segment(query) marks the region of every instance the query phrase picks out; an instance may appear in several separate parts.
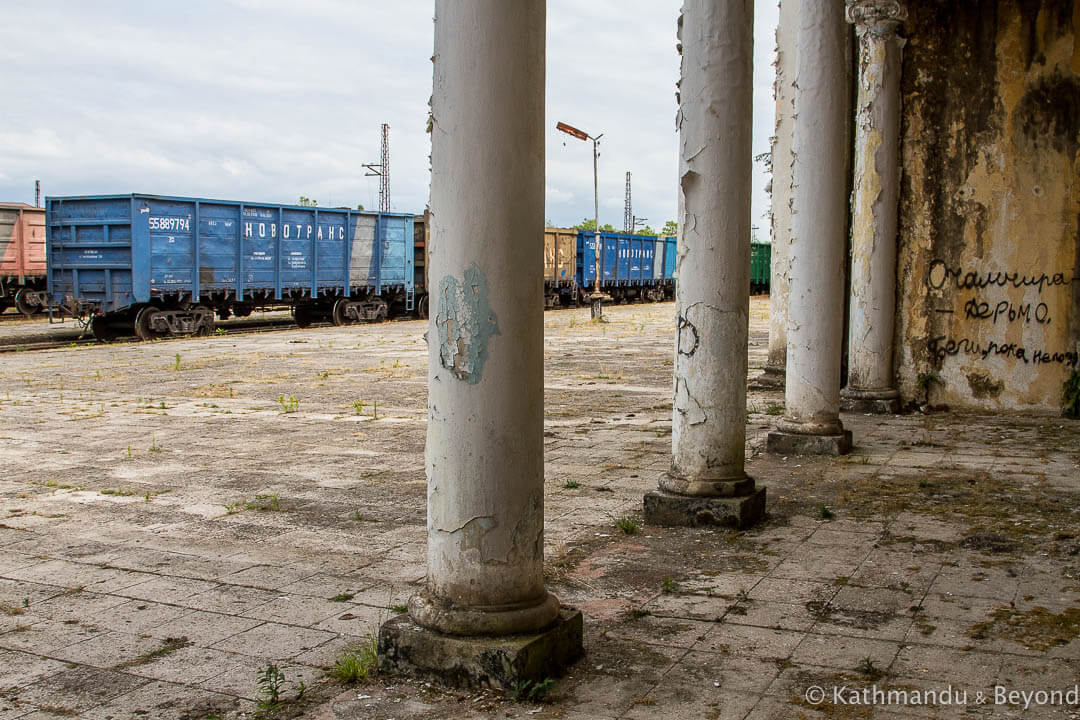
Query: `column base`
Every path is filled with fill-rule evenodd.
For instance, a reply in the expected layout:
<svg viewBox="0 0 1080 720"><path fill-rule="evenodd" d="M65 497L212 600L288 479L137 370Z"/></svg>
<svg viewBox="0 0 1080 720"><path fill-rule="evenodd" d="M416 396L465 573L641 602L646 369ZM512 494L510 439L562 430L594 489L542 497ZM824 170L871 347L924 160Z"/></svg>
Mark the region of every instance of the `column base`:
<svg viewBox="0 0 1080 720"><path fill-rule="evenodd" d="M554 623L542 631L528 634L496 636L462 636L445 634L419 626L406 614L389 619L380 627L378 641L378 660L380 672L407 674L453 687L472 688L516 689L557 676L583 654L583 619L580 610L563 608Z"/></svg>
<svg viewBox="0 0 1080 720"><path fill-rule="evenodd" d="M749 389L762 390L781 390L785 388L786 380L786 369L782 367L769 366L767 365L761 374L751 380L748 385Z"/></svg>
<svg viewBox="0 0 1080 720"><path fill-rule="evenodd" d="M787 455L843 455L849 453L852 447L852 434L850 430L843 430L840 434L823 435L794 433L778 430L769 433L767 441L767 451L772 454Z"/></svg>
<svg viewBox="0 0 1080 720"><path fill-rule="evenodd" d="M643 497L645 524L672 527L693 527L716 526L744 529L749 528L763 519L765 512L766 488L757 488L742 496L717 497L680 495L660 490L651 491Z"/></svg>
<svg viewBox="0 0 1080 720"><path fill-rule="evenodd" d="M545 591L542 597L532 601L496 606L456 606L443 599L434 596L425 588L411 597L408 604L410 616L424 627L448 634L466 636L486 636L524 634L540 631L558 618L560 606L559 600L551 593Z"/></svg>
<svg viewBox="0 0 1080 720"><path fill-rule="evenodd" d="M899 393L895 390L862 390L845 388L841 393L841 399L840 406L842 411L869 414L897 414L900 410Z"/></svg>

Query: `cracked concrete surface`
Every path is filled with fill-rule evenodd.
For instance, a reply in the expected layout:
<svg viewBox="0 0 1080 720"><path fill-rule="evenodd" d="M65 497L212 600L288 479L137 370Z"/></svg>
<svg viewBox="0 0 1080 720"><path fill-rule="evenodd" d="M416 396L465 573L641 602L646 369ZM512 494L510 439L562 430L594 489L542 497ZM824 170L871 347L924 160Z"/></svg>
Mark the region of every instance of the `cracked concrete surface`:
<svg viewBox="0 0 1080 720"><path fill-rule="evenodd" d="M857 448L847 458L775 458L759 452L784 398L777 390L748 394L747 470L769 488L768 519L748 533L643 527L629 535L614 526L623 516L640 521L641 496L669 466L674 310L670 304L607 307L607 323L589 323L587 308L545 314L545 575L549 589L586 613L586 654L541 702L521 702L484 692L450 692L395 677L344 687L324 675L346 645L362 640L421 587L425 571L425 323L409 322L2 355L0 407L0 719L252 717L259 697L256 672L275 661L286 675L284 717L365 719L496 718L1076 718L1080 708L1071 705L855 706L806 702L810 687L942 689L1035 691L1072 688L1080 674L1080 522L1080 424L1051 416L921 414L877 417L844 414ZM758 374L766 359L767 300L751 300L749 376ZM288 413L277 398L293 395L299 407ZM298 703L292 699L301 680L310 688Z"/></svg>

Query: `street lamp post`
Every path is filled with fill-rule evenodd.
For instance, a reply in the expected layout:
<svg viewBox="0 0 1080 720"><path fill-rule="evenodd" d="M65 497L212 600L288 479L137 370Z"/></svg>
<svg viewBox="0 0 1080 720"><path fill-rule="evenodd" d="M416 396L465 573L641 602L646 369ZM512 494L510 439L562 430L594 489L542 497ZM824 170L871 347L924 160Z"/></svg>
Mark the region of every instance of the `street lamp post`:
<svg viewBox="0 0 1080 720"><path fill-rule="evenodd" d="M592 308L591 313L593 320L602 317L602 302L603 296L600 289L601 269L600 254L601 250L600 229L598 215L598 144L603 133L594 137L581 130L562 122L557 122L556 129L580 140L591 140L593 145L594 191L594 277L593 292L590 298Z"/></svg>

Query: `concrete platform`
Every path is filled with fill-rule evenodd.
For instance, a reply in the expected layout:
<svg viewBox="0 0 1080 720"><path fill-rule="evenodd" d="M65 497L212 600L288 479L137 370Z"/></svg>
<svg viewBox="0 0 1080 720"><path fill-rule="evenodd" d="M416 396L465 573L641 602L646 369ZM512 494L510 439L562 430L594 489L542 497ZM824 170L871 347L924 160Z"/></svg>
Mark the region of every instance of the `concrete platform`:
<svg viewBox="0 0 1080 720"><path fill-rule="evenodd" d="M582 655L583 622L580 610L563 609L553 625L539 633L493 637L467 637L444 634L419 626L406 614L387 620L380 628L378 646L380 672L406 675L454 687L524 692L536 685L562 676L568 667Z"/></svg>
<svg viewBox="0 0 1080 720"><path fill-rule="evenodd" d="M644 525L641 500L670 465L672 303L606 306L606 323L590 323L588 307L545 313L545 575L549 590L584 614L584 654L538 703L493 690L449 691L406 676L377 675L361 685L342 685L326 675L348 648L368 642L425 582L426 323L408 322L9 354L0 365L0 719L58 718L250 719L259 708L258 674L273 662L285 676L283 718L395 720L647 720L866 717L883 720L987 717L1070 718L1079 708L1057 705L912 706L810 706L805 694L813 687L888 687L930 692L951 686L992 697L994 685L1025 692L1072 688L1080 671L1077 509L1080 505L1080 422L1053 416L936 413L842 417L859 442L846 456L783 456L764 452L783 393L753 390L748 397L746 473L768 481L767 518L747 531ZM750 300L750 376L766 362L767 304Z"/></svg>

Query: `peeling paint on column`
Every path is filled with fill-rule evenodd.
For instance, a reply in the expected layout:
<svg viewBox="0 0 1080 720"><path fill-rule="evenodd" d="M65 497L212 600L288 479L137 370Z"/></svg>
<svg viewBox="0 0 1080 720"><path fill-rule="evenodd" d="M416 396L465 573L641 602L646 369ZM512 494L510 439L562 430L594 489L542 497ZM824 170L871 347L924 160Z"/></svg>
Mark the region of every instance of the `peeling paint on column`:
<svg viewBox="0 0 1080 720"><path fill-rule="evenodd" d="M434 528L437 532L444 533L457 538L460 551L464 553L473 552L484 554L481 547L484 536L496 526L497 522L493 516L478 516L470 519L459 528L447 529L438 527Z"/></svg>
<svg viewBox="0 0 1080 720"><path fill-rule="evenodd" d="M425 451L428 480L427 525L427 578L423 588L410 601L409 614L420 627L455 635L491 636L534 632L550 626L559 614L559 601L545 589L543 579L543 385L542 248L527 227L542 231L544 212L544 89L546 4L542 1L437 0L432 108L429 280L428 402L430 409Z"/></svg>
<svg viewBox="0 0 1080 720"><path fill-rule="evenodd" d="M771 255L769 342L766 369L781 375L786 369L790 247L792 240L792 186L795 158L793 150L796 51L799 0L781 0L779 21L776 32L776 76L774 86L774 95L776 106L774 134L771 147L770 214L772 248Z"/></svg>
<svg viewBox="0 0 1080 720"><path fill-rule="evenodd" d="M679 39L682 44L679 95L679 191L680 211L676 297L671 472L660 481L660 489L688 495L708 495L716 493L714 482L744 479L749 267L750 198L752 107L752 2L717 3L706 0L686 0L679 25Z"/></svg>
<svg viewBox="0 0 1080 720"><path fill-rule="evenodd" d="M844 432L839 416L845 256L844 246L848 221L847 180L850 118L847 81L849 64L848 31L842 4L828 0L800 0L799 8L794 149L792 240L790 250L785 401L785 417L778 426L783 432L833 436Z"/></svg>
<svg viewBox="0 0 1080 720"><path fill-rule="evenodd" d="M858 96L855 123L855 154L851 227L851 282L848 371L848 383L843 395L849 402L882 402L875 412L891 412L896 410L892 360L896 293L896 252L898 193L900 174L898 146L900 125L900 78L902 49L906 41L897 34L907 13L897 0L847 0L848 21L854 23L858 37Z"/></svg>
<svg viewBox="0 0 1080 720"><path fill-rule="evenodd" d="M439 333L440 361L443 367L452 372L454 376L471 384L480 383L488 353L488 344L492 336L500 334L496 315L488 305L488 282L478 265L474 264L465 270L463 283L453 276L445 276L440 283L438 306L435 322Z"/></svg>
<svg viewBox="0 0 1080 720"><path fill-rule="evenodd" d="M675 390L673 404L675 411L684 417L687 424L692 426L701 424L706 422L708 418L704 410L696 399L690 395L689 389L686 383L677 377L675 381Z"/></svg>
<svg viewBox="0 0 1080 720"><path fill-rule="evenodd" d="M450 552L446 553L445 562L454 564L454 558L460 556L459 571L468 573L467 566L515 565L535 557L542 557L542 531L543 503L541 493L535 492L529 494L522 506L509 514L518 519L513 526L499 524L498 518L493 515L479 515L464 521L458 520L452 525L433 523L432 530L449 542Z"/></svg>

